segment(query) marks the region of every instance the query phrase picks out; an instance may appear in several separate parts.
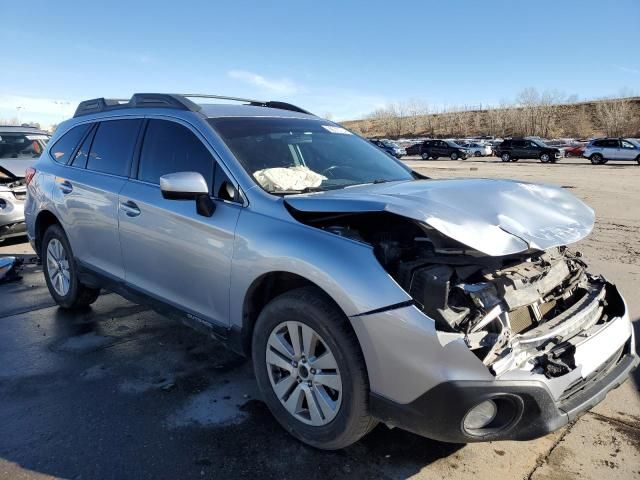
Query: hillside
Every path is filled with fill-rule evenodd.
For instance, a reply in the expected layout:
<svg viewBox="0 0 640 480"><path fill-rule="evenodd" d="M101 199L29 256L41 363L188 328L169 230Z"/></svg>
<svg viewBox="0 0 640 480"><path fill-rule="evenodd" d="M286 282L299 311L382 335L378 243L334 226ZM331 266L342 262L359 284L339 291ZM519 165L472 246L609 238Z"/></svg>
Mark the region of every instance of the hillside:
<svg viewBox="0 0 640 480"><path fill-rule="evenodd" d="M583 138L608 135L640 137L640 96L573 103L542 103L477 110L461 110L436 113L425 113L415 109L390 108L379 110L365 119L340 122L346 127L368 137L384 137L395 138L419 136L440 137L458 137L484 135L492 135L500 137L523 135L537 135L548 138L560 138L564 137Z"/></svg>

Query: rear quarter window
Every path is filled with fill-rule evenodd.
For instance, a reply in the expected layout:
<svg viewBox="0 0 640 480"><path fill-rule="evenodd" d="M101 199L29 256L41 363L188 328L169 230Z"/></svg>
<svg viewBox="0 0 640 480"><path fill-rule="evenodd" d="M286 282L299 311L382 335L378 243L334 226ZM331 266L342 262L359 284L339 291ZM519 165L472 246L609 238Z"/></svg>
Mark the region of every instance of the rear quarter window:
<svg viewBox="0 0 640 480"><path fill-rule="evenodd" d="M83 124L74 127L64 134L50 149L50 155L54 161L63 164L67 164L72 154L92 124Z"/></svg>

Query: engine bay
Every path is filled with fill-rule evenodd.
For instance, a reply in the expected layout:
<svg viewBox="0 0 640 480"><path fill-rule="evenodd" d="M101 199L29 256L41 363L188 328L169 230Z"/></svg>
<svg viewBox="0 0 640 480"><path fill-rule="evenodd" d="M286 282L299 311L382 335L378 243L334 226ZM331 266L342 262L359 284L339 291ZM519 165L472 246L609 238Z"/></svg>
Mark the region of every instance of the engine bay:
<svg viewBox="0 0 640 480"><path fill-rule="evenodd" d="M623 302L616 290L609 291L603 278L589 274L581 254L563 246L551 248L545 251L534 250L506 256L489 256L458 243L425 224L387 213L350 214L306 216L305 222L334 234L369 244L379 262L396 282L412 297L416 306L434 321L438 331L460 333L470 350L497 376L513 368L527 364L529 369L551 378L563 375L575 368L573 353L575 349L572 339L578 335L585 335L625 311Z"/></svg>

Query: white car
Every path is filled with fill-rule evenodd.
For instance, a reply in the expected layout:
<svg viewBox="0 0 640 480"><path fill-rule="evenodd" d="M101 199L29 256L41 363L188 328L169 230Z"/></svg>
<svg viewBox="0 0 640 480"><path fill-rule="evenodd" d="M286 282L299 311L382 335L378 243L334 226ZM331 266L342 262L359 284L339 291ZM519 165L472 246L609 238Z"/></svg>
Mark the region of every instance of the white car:
<svg viewBox="0 0 640 480"><path fill-rule="evenodd" d="M492 155L492 149L490 145L483 144L477 143L466 143L461 146L468 150L472 156L477 157L488 156Z"/></svg>
<svg viewBox="0 0 640 480"><path fill-rule="evenodd" d="M618 160L637 161L640 165L640 142L634 139L616 138L606 138L595 140L589 143L585 149L583 156L590 159L592 164L604 164L611 160Z"/></svg>

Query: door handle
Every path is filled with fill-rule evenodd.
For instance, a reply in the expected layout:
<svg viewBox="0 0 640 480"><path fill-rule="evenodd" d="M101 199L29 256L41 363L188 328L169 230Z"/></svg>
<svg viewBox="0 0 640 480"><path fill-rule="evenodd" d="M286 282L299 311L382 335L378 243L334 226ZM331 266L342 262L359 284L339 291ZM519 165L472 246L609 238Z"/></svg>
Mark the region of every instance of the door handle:
<svg viewBox="0 0 640 480"><path fill-rule="evenodd" d="M126 215L130 217L134 217L139 216L141 212L136 203L130 200L127 201L123 203L120 203L120 209L125 212Z"/></svg>
<svg viewBox="0 0 640 480"><path fill-rule="evenodd" d="M73 191L73 187L71 183L67 180L64 180L58 179L58 187L61 192L66 195L67 194L71 193Z"/></svg>

